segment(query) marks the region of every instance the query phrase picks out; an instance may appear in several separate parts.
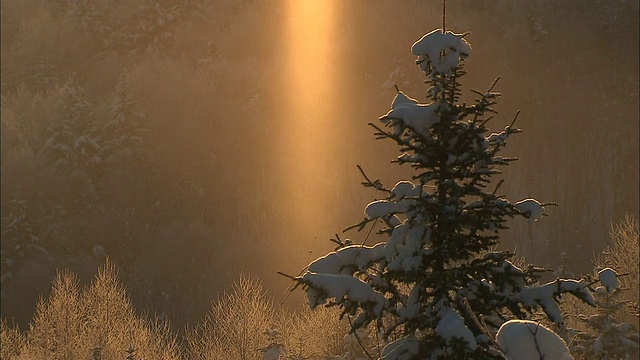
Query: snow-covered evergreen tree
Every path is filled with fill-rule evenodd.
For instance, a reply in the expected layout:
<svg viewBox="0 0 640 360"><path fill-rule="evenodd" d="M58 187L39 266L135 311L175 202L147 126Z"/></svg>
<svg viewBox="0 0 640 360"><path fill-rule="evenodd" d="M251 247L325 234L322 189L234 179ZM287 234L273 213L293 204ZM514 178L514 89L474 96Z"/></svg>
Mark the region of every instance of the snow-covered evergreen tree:
<svg viewBox="0 0 640 360"><path fill-rule="evenodd" d="M591 331L579 333L574 348L577 353L585 355L589 358L608 360L619 359L631 359L638 355L639 343L639 336L637 326L617 320L615 315L630 305L618 298L622 291L616 272L609 267L598 271L598 277L602 285L595 289L594 296L597 309L597 313L590 316L582 314L578 315L579 319L586 324Z"/></svg>
<svg viewBox="0 0 640 360"><path fill-rule="evenodd" d="M1 220L1 234L2 240L0 254L1 269L0 280L1 292L4 296L6 287L12 278L16 276L25 260L37 253L48 255L48 253L42 246L40 239L32 221L26 201L20 191L14 193L3 208L3 212Z"/></svg>
<svg viewBox="0 0 640 360"><path fill-rule="evenodd" d="M135 54L144 51L148 53L156 53L162 50L174 39L173 28L177 20L182 14L182 9L180 5L173 3L158 2L151 0L145 0L138 8L134 10L135 16L135 22L130 25L122 43L127 47L130 54Z"/></svg>
<svg viewBox="0 0 640 360"><path fill-rule="evenodd" d="M102 160L97 154L100 147L94 134L95 128L93 121L93 105L86 100L84 89L76 83L76 79L72 75L60 90L60 108L56 114L57 118L53 122L49 130L51 135L45 142L41 150L42 154L49 160L54 168L75 184L84 183L92 189L95 176L99 170Z"/></svg>
<svg viewBox="0 0 640 360"><path fill-rule="evenodd" d="M78 26L82 29L86 38L98 44L102 45L104 39L108 37L110 30L108 24L108 14L101 9L97 8L93 2L86 0L67 0L63 5L64 10L69 18Z"/></svg>
<svg viewBox="0 0 640 360"><path fill-rule="evenodd" d="M103 127L101 134L101 143L100 154L106 164L113 165L121 164L125 161L130 161L134 162L139 161L146 157L149 153L142 147L142 138L145 132L144 123L146 120L146 115L141 105L135 100L130 91L127 74L123 73L120 77L115 89L112 99L108 107L110 117L108 121Z"/></svg>
<svg viewBox="0 0 640 360"><path fill-rule="evenodd" d="M494 91L495 82L484 92L473 91L480 97L471 105L460 102L463 61L470 55L471 48L464 35L434 29L412 45L412 53L418 56L417 64L427 77L429 103L422 104L398 90L390 111L379 119L382 125L371 124L378 139L392 140L400 147L400 154L394 162L410 165L414 170L414 176L387 189L379 180L372 180L365 175L364 186L377 189L384 197L366 205L364 220L352 227L360 230L380 223L384 225L379 233L388 239L375 245L351 245L338 239L339 249L312 262L305 273L295 280L304 287L311 309L320 305L339 306L352 323L352 332L373 322L383 334L385 345L380 354L382 359L489 359L504 358L500 348L493 338L499 327L510 318L525 319L540 308L557 327L563 328L563 317L558 304L561 294L568 292L591 304L593 300L586 280L559 279L545 284L536 283L541 269L531 266L521 270L509 260L513 254L494 250L499 238L499 231L507 228L507 219L522 217L533 223L544 215L545 205L534 199L526 199L513 203L499 193L500 183L490 183L491 176L501 173L499 168L516 159L499 155L512 135L520 132L513 122L498 133L490 133L486 126L495 112L492 108L499 94Z"/></svg>

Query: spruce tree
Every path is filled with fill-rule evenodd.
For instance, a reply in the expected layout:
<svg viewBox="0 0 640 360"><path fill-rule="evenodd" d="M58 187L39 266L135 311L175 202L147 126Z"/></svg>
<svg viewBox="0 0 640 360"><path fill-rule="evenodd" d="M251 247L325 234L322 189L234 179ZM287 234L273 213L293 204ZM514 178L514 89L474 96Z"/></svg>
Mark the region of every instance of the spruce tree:
<svg viewBox="0 0 640 360"><path fill-rule="evenodd" d="M639 336L637 326L619 320L616 315L623 311L628 311L629 302L621 300L620 296L623 291L621 287L616 272L609 267L598 271L598 277L602 285L597 287L594 292L595 303L597 307L595 314L589 316L582 314L578 314L578 319L586 325L590 331L578 333L574 347L576 352L586 357L605 360L618 359L629 359L638 354L639 342Z"/></svg>
<svg viewBox="0 0 640 360"><path fill-rule="evenodd" d="M45 142L40 153L51 163L52 167L62 175L75 186L82 184L93 190L95 178L100 169L102 160L98 154L100 146L95 135L95 126L93 122L94 109L92 104L87 101L84 88L77 84L74 74L65 83L59 92L59 108L55 114L56 118L49 127L50 136Z"/></svg>
<svg viewBox="0 0 640 360"><path fill-rule="evenodd" d="M22 192L16 191L3 206L0 221L0 233L2 240L0 247L0 294L6 296L6 287L17 274L21 271L21 267L25 264L27 260L38 254L43 254L48 256L49 254L43 247L32 217L30 213L29 208Z"/></svg>
<svg viewBox="0 0 640 360"><path fill-rule="evenodd" d="M120 76L113 95L108 107L110 118L101 129L101 142L100 155L109 166L121 166L125 163L131 163L139 166L142 161L148 157L149 153L142 145L142 141L144 136L147 131L144 127L146 120L146 114L142 105L135 99L131 93L127 74L123 72Z"/></svg>
<svg viewBox="0 0 640 360"><path fill-rule="evenodd" d="M422 104L399 90L392 103L391 110L379 119L380 123L371 125L378 139L393 141L400 147L400 154L393 162L411 167L414 172L411 180L402 180L389 188L365 175L364 187L375 188L383 197L366 205L364 220L350 228L361 230L378 223L383 225L379 232L387 240L371 246L335 239L338 249L312 262L305 273L295 279L305 290L311 309L320 305L339 306L352 324L352 332L372 324L383 334L384 347L379 355L384 359L486 359L503 358L500 348L493 339L497 329L509 319L527 319L540 308L558 328L563 329L563 318L557 301L561 294L568 292L591 304L593 300L586 280L559 279L546 284L537 284L541 269L531 265L523 270L511 262L512 252L495 250L500 231L507 228L507 220L518 216L534 223L544 215L544 204L534 199L526 199L513 203L499 193L501 182L490 182L492 176L502 173L499 169L517 159L500 155L511 136L520 132L514 125L515 119L498 133L489 133L487 125L496 112L493 108L500 94L494 91L497 80L485 92L473 91L478 96L472 105L461 102L461 78L466 74L462 66L472 50L464 35L435 29L413 44L412 51L418 58L416 63L426 76L428 103Z"/></svg>

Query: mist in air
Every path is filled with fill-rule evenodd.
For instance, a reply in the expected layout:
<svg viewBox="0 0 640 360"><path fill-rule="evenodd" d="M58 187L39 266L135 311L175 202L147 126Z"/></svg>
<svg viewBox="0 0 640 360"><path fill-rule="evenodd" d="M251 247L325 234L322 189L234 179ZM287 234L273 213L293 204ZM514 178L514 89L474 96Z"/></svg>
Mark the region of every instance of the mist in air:
<svg viewBox="0 0 640 360"><path fill-rule="evenodd" d="M330 238L373 242L367 231L342 233L343 229L362 220L364 208L377 194L361 186L360 164L368 176L391 186L411 172L390 162L399 155L395 147L377 140L368 124L387 112L397 88L415 98L426 102L426 86L409 47L424 34L442 26L440 2L354 1L196 1L180 3L136 0L125 2L2 1L2 316L25 326L32 317L39 296L48 294L56 269L71 269L87 284L106 257L114 262L136 308L161 315L178 327L197 322L207 311L211 302L243 274L259 277L274 300L294 308L303 304L300 292L287 296L290 280L276 272L297 276L308 262L335 248ZM500 191L512 200L530 196L560 205L534 225L516 221L502 235L501 245L540 265L554 268L562 265L577 275L590 271L592 256L608 246L611 226L629 215L638 216L638 2L458 1L447 1L446 29L466 35L474 50L465 65L463 100L472 101L471 89L485 91L498 75L499 113L487 126L499 132L520 111L518 125L524 132L513 139L504 153L521 159L505 169Z"/></svg>

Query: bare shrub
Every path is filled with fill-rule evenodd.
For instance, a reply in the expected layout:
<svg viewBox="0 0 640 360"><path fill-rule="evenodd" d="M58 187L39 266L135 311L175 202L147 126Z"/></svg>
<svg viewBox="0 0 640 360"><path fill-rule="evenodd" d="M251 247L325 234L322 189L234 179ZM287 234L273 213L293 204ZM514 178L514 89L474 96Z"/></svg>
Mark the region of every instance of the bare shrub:
<svg viewBox="0 0 640 360"><path fill-rule="evenodd" d="M38 303L35 317L27 334L28 345L22 354L31 359L77 359L83 357L83 347L79 340L82 336L83 330L83 322L80 304L80 293L77 276L69 271L62 271L57 274L52 291L48 299L43 299Z"/></svg>
<svg viewBox="0 0 640 360"><path fill-rule="evenodd" d="M346 319L339 320L338 309L322 307L312 311L306 307L297 312L283 307L276 308L263 289L261 281L244 275L233 285L230 292L226 293L213 303L210 311L196 327L187 329L185 337L186 354L189 359L210 359L233 360L262 359L262 350L275 341L282 346L280 359L328 359L344 354L348 346L345 336L349 331L349 325Z"/></svg>
<svg viewBox="0 0 640 360"><path fill-rule="evenodd" d="M261 359L262 353L258 350L269 343L264 332L273 325L275 315L272 303L267 297L260 281L242 274L240 279L234 284L230 292L222 294L213 304L210 311L197 327L188 330L186 337L190 359L204 359L237 360Z"/></svg>
<svg viewBox="0 0 640 360"><path fill-rule="evenodd" d="M105 266L99 270L95 280L87 289L82 292L81 300L84 313L83 327L84 331L82 342L85 346L84 354L89 354L92 349L100 348L103 358L112 359L121 358L127 348L135 349L135 359L180 359L180 349L176 341L176 336L171 331L168 323L156 319L148 320L135 314L125 288L120 284L116 267L107 259Z"/></svg>
<svg viewBox="0 0 640 360"><path fill-rule="evenodd" d="M621 295L621 301L628 301L633 308L632 311L624 312L618 315L621 321L633 324L638 328L639 296L638 289L640 288L639 279L639 223L637 218L629 215L627 215L625 219L618 224L614 224L611 229L612 245L595 259L595 264L598 269L609 267L613 268L620 274L629 274L620 277L621 286L624 291Z"/></svg>
<svg viewBox="0 0 640 360"><path fill-rule="evenodd" d="M25 344L25 337L20 331L17 327L9 327L5 320L0 321L0 358L8 360L17 359L21 351Z"/></svg>
<svg viewBox="0 0 640 360"><path fill-rule="evenodd" d="M595 267L593 275L594 280L598 278L597 274L598 270L608 267L612 268L619 274L626 274L619 277L622 291L619 295L619 300L629 305L614 313L614 318L621 323L627 323L637 330L639 326L638 317L638 307L639 269L638 265L639 249L639 228L638 219L632 216L628 216L618 224L612 224L611 231L612 244L604 251L592 260ZM582 315L587 318L597 314L598 309L582 303L572 298L568 298L563 304L564 310L570 315L566 317L567 324L577 333L592 333L593 329L588 328L586 322L579 321L578 316Z"/></svg>
<svg viewBox="0 0 640 360"><path fill-rule="evenodd" d="M22 335L17 328L9 328L3 321L2 326L2 359L83 359L93 357L112 359L124 358L125 350L132 349L137 360L174 359L181 359L181 350L167 323L154 320L148 320L135 314L124 288L120 285L115 266L107 260L106 265L100 269L94 282L86 289L79 289L77 276L69 271L58 272L51 294L47 299L42 299L37 306L37 311L28 331Z"/></svg>
<svg viewBox="0 0 640 360"><path fill-rule="evenodd" d="M278 325L283 335L283 342L287 351L285 359L327 359L332 358L345 352L345 336L349 331L349 323L345 320L340 320L338 309L332 308L318 308L312 311L306 307L299 312L293 313L290 311L282 311Z"/></svg>

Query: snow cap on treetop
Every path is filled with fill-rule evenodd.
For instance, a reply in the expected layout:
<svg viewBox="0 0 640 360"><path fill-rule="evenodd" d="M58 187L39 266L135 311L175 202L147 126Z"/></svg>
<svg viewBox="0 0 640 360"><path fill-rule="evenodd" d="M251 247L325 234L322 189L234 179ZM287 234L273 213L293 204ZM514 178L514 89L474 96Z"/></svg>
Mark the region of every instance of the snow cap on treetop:
<svg viewBox="0 0 640 360"><path fill-rule="evenodd" d="M463 39L464 34L456 34L450 31L443 32L439 28L425 35L413 44L411 49L413 54L418 56L417 63L422 71L429 75L436 73L444 74L459 66L460 60L470 56L471 47L469 43Z"/></svg>
<svg viewBox="0 0 640 360"><path fill-rule="evenodd" d="M606 288L608 293L612 292L620 286L620 283L617 277L617 273L613 269L609 268L605 268L598 272L598 277L603 286Z"/></svg>

